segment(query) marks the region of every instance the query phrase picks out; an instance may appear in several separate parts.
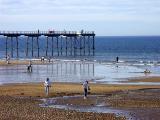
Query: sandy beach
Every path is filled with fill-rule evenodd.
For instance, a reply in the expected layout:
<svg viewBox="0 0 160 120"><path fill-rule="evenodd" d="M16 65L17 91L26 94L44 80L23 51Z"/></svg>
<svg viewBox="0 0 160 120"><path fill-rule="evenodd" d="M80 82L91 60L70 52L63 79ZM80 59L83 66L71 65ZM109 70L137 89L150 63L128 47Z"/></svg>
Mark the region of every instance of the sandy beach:
<svg viewBox="0 0 160 120"><path fill-rule="evenodd" d="M36 82L32 83L30 82L28 83L20 83L4 84L0 85L0 119L4 120L5 119L14 119L19 120L24 119L28 120L29 119L43 119L66 120L66 119L73 120L109 120L140 119L148 119L157 120L160 112L160 95L159 97L160 89L160 85L144 85L110 84L106 84L90 83L90 90L88 98L85 101L83 98L83 92L82 83L78 82L77 83L57 82L53 82L50 91L49 96L46 96L44 92L44 86L42 82ZM160 82L160 77L149 77L145 78L140 76L139 78L129 79L125 83L142 82L151 82L155 83ZM28 65L29 60L12 60L9 65L4 62L6 61L0 61L0 66L21 65ZM39 60L31 60L34 65L48 64L48 61L42 62ZM51 102L54 105L64 106L68 109L62 109L50 107ZM93 107L96 111L92 111L86 110L91 108ZM69 109L67 105L71 105L74 109ZM76 110L80 108L78 107L83 108L82 111ZM68 98L64 100L64 96L68 96ZM42 99L50 102L45 103ZM95 109L99 109L101 111L98 111ZM39 105L44 105L43 107ZM100 105L102 107L97 107Z"/></svg>
<svg viewBox="0 0 160 120"><path fill-rule="evenodd" d="M41 97L41 98L45 97L44 90L44 88L43 83L26 83L22 84L18 83L20 84L5 84L0 86L0 95L4 95L19 96L26 96ZM135 90L139 89L152 88L160 88L160 86L159 85L155 86L150 85L152 86L146 85L148 86L142 85L115 85L97 84L90 84L91 89L91 93L94 94L105 94L122 91ZM77 83L53 83L51 88L50 90L50 94L48 97L60 96L77 95L83 94L83 92L82 85Z"/></svg>
<svg viewBox="0 0 160 120"><path fill-rule="evenodd" d="M25 84L9 84L1 85L0 88L0 109L1 116L0 119L56 119L54 120L65 119L75 120L82 119L82 120L89 119L91 120L96 119L100 119L111 120L116 119L118 120L125 119L125 116L117 117L115 114L111 113L102 113L80 112L72 110L63 110L52 108L43 108L38 105L43 102L38 99L47 98L53 98L55 97L66 96L83 95L82 86L81 84L71 83L53 83L48 97L45 96L44 91L43 83L27 83ZM116 108L136 108L135 111L136 111L140 108L144 108L151 109L157 107L158 111L154 113L154 118L156 119L159 114L160 102L160 96L157 96L159 94L160 90L160 86L144 86L138 85L140 86L134 85L110 85L94 84L90 84L91 89L90 94L91 95L103 95L105 99L105 102L110 106ZM76 101L71 99L69 104L82 105L90 105L94 103L93 100L95 99L89 99L85 101L84 102L83 97L79 98L81 99L76 99ZM156 88L157 92L148 91ZM68 104L66 100L65 102L62 103ZM142 119L145 116L141 116ZM146 96L150 96L151 97L146 97Z"/></svg>

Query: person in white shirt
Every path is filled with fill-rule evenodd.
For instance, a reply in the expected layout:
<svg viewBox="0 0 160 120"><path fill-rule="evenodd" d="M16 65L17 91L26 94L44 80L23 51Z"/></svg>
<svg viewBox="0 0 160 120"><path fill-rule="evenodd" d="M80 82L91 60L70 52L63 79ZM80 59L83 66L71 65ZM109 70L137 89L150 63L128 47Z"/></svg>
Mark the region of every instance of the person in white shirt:
<svg viewBox="0 0 160 120"><path fill-rule="evenodd" d="M49 89L51 86L51 82L50 84L49 78L47 78L44 83L45 91L47 97L49 94Z"/></svg>
<svg viewBox="0 0 160 120"><path fill-rule="evenodd" d="M10 56L8 54L6 59L7 63L8 65L10 61Z"/></svg>
<svg viewBox="0 0 160 120"><path fill-rule="evenodd" d="M83 84L84 94L84 99L86 99L88 94L88 89L89 87L87 79Z"/></svg>

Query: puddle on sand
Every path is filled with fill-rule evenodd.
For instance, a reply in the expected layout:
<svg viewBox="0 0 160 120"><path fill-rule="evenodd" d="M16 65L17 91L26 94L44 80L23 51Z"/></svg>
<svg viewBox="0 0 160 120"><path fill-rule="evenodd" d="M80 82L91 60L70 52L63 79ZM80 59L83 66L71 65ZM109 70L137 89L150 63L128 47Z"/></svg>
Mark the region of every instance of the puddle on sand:
<svg viewBox="0 0 160 120"><path fill-rule="evenodd" d="M124 116L129 120L134 120L134 113L128 110L124 110L116 108L112 108L106 104L104 100L105 100L106 97L105 96L101 96L91 95L93 96L89 96L85 101L83 98L83 96L71 96L57 97L53 98L41 99L43 102L44 103L39 105L42 107L46 107L62 109L69 110L75 110L81 112L87 112L104 113L113 113L117 115L118 116Z"/></svg>

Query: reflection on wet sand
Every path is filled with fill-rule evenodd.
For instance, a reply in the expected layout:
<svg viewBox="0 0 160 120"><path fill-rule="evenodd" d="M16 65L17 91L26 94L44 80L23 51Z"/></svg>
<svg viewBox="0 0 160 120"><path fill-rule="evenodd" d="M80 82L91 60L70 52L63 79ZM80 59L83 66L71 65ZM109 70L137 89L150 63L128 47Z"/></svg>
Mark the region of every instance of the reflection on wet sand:
<svg viewBox="0 0 160 120"><path fill-rule="evenodd" d="M45 61L44 63L39 61L33 61L32 64L33 69L32 73L27 71L28 64L19 64L1 65L0 68L0 84L9 83L40 82L44 81L48 76L52 82L75 82L79 83L85 80L89 80L94 83L109 84L150 84L154 85L160 84L160 83L157 82L156 84L154 82L150 83L138 82L139 81L132 83L127 82L128 78L130 79L134 79L138 77L148 77L159 76L160 72L160 66L138 66L130 65L123 63L118 64L118 68L116 66L117 64L113 63L107 64L101 64L97 62L93 61L67 60L56 60L49 62ZM144 69L150 69L152 72L149 74L144 74Z"/></svg>
<svg viewBox="0 0 160 120"><path fill-rule="evenodd" d="M32 65L33 69L32 73L27 71L27 66L25 65L21 65L5 66L1 66L0 69L1 72L0 75L1 80L0 81L2 83L6 83L6 81L7 81L11 83L31 82L41 82L48 77L53 81L60 82L80 82L87 79L93 79L95 74L94 71L95 71L94 64L93 62L71 62L57 61L59 62L55 62L41 65Z"/></svg>
<svg viewBox="0 0 160 120"><path fill-rule="evenodd" d="M106 96L100 95L90 95L86 101L85 99L84 101L83 96L78 95L76 96L67 96L52 98L44 99L40 99L44 102L43 103L39 105L42 107L46 107L62 109L69 110L75 110L81 112L86 112L103 113L113 113L117 115L118 116L125 116L125 118L130 119L134 119L134 116L131 115L129 110L120 109L116 108L111 108L113 107L108 106L104 103L106 98Z"/></svg>

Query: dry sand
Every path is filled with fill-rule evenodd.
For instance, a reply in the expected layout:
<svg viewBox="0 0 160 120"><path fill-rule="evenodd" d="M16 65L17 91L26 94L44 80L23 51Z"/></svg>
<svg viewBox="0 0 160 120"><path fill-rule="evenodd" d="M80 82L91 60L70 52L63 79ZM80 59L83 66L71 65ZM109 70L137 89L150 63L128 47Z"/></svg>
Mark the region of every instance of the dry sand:
<svg viewBox="0 0 160 120"><path fill-rule="evenodd" d="M42 97L40 98L45 97L43 83L28 83L24 84L7 84L0 86L0 95L4 95L19 96L27 96ZM119 91L123 91L134 90L148 88L160 88L160 86L159 85L155 86L150 85L144 86L146 85L115 85L97 84L90 84L91 92L93 94L101 94L103 95L116 92ZM69 95L76 95L83 94L83 92L82 85L77 83L53 83L51 88L50 90L50 94L48 97L60 96Z"/></svg>

